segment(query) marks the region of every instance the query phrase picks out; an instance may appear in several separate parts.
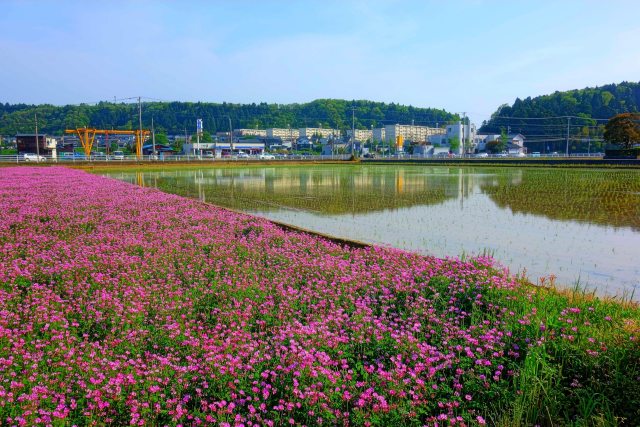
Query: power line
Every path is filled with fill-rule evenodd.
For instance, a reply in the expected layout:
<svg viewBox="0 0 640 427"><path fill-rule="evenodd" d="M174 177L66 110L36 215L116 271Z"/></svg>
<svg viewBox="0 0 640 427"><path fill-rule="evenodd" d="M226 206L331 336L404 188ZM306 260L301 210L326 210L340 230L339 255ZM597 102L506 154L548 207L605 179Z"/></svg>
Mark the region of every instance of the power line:
<svg viewBox="0 0 640 427"><path fill-rule="evenodd" d="M608 121L609 119L590 118L586 117L566 115L564 116L538 117L525 117L503 116L497 116L489 118L494 119L498 118L503 119L508 119L529 120L540 120L563 119L577 119L599 121Z"/></svg>

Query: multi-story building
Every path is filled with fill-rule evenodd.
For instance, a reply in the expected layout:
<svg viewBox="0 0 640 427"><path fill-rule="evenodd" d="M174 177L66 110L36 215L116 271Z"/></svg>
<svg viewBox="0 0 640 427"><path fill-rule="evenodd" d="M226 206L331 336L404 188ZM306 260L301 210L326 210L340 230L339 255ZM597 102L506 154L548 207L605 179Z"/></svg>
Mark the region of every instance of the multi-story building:
<svg viewBox="0 0 640 427"><path fill-rule="evenodd" d="M319 136L322 138L327 138L333 136L340 136L340 131L336 129L326 128L299 128L299 136L304 138L310 139L315 136Z"/></svg>
<svg viewBox="0 0 640 427"><path fill-rule="evenodd" d="M413 143L426 143L431 135L436 135L445 133L445 129L423 126L394 124L396 125L386 125L384 129L385 131L385 141L396 141L396 137L401 136L403 137L405 141Z"/></svg>
<svg viewBox="0 0 640 427"><path fill-rule="evenodd" d="M432 135L428 138L430 144L446 145L450 146L454 142L458 142L458 148L455 154L470 153L474 152L477 141L475 124L472 123L463 125L460 121L458 123L447 125L445 129L441 129L440 133Z"/></svg>
<svg viewBox="0 0 640 427"><path fill-rule="evenodd" d="M241 137L246 136L267 137L267 130L263 129L234 129L234 136L235 136Z"/></svg>
<svg viewBox="0 0 640 427"><path fill-rule="evenodd" d="M284 128L267 128L266 131L266 137L271 138L279 138L283 140L287 140L289 141L294 140L300 137L300 133L298 129Z"/></svg>
<svg viewBox="0 0 640 427"><path fill-rule="evenodd" d="M356 129L355 132L355 140L360 141L366 141L372 139L373 134L373 130L360 129ZM353 131L350 129L347 131L347 135L350 139Z"/></svg>
<svg viewBox="0 0 640 427"><path fill-rule="evenodd" d="M385 134L385 129L386 128L382 127L381 128L377 128L373 129L373 141L380 142L382 142L386 141Z"/></svg>
<svg viewBox="0 0 640 427"><path fill-rule="evenodd" d="M45 134L38 134L36 143L36 134L16 134L16 145L19 154L28 153L38 153L45 156L50 156L55 158L57 153L57 143L56 139Z"/></svg>

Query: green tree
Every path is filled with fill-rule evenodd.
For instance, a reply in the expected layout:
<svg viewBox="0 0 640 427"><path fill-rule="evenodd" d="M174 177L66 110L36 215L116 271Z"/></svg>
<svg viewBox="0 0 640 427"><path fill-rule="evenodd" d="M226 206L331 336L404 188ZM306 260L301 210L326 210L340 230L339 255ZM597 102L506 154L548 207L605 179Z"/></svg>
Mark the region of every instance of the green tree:
<svg viewBox="0 0 640 427"><path fill-rule="evenodd" d="M169 145L169 141L167 135L164 133L159 133L155 135L156 144L159 145L163 145L167 146Z"/></svg>
<svg viewBox="0 0 640 427"><path fill-rule="evenodd" d="M205 143L212 143L213 141L212 137L210 133L206 131L203 131L202 136L201 134L200 142Z"/></svg>
<svg viewBox="0 0 640 427"><path fill-rule="evenodd" d="M495 140L487 142L486 146L486 150L492 153L499 153L503 151L504 151L504 144L501 140L497 139L499 140Z"/></svg>
<svg viewBox="0 0 640 427"><path fill-rule="evenodd" d="M600 140L603 136L603 131L594 119L609 119L617 114L640 111L640 82L623 82L618 84L612 84L596 87L554 93L531 98L516 99L512 105L501 105L480 128L481 133L499 133L501 128L510 127L512 132L517 132L527 136L537 135L526 143L529 151L544 151L557 149L554 144L547 141L566 138L567 116L571 116L572 134L587 139ZM588 148L584 142L580 144L579 150ZM538 120L529 120L534 117Z"/></svg>
<svg viewBox="0 0 640 427"><path fill-rule="evenodd" d="M173 145L173 147L174 151L179 152L177 153L182 152L183 146L185 142L185 140L183 139L175 139Z"/></svg>
<svg viewBox="0 0 640 427"><path fill-rule="evenodd" d="M615 116L610 119L605 126L604 135L604 139L606 143L621 145L624 149L632 148L635 143L640 143L640 113L623 113Z"/></svg>
<svg viewBox="0 0 640 427"><path fill-rule="evenodd" d="M449 138L449 143L451 152L457 153L459 152L460 144L460 138L458 137L454 138Z"/></svg>

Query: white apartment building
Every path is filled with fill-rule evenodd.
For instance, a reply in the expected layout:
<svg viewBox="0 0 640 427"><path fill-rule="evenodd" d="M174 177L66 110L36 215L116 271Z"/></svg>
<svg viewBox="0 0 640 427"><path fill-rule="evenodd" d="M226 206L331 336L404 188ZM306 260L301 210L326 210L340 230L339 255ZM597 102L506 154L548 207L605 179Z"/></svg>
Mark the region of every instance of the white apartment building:
<svg viewBox="0 0 640 427"><path fill-rule="evenodd" d="M356 129L355 132L355 140L360 141L366 141L372 139L373 134L373 130L360 129ZM352 134L352 130L350 128L347 132L347 136L350 138Z"/></svg>
<svg viewBox="0 0 640 427"><path fill-rule="evenodd" d="M234 135L239 137L246 136L267 137L267 130L263 129L234 129Z"/></svg>
<svg viewBox="0 0 640 427"><path fill-rule="evenodd" d="M435 128L424 126L394 124L396 125L386 125L384 129L385 135L385 140L394 142L397 136L403 136L404 140L408 142L427 142L430 136L434 135L443 134L446 130L439 128Z"/></svg>
<svg viewBox="0 0 640 427"><path fill-rule="evenodd" d="M298 129L284 128L267 128L266 131L266 137L271 138L279 138L283 140L291 140L296 139L300 137L300 132Z"/></svg>
<svg viewBox="0 0 640 427"><path fill-rule="evenodd" d="M467 142L466 153L472 153L475 149L477 140L476 135L476 128L474 123L463 125L461 122L446 126L441 133L429 136L429 144L450 145L453 140L462 141L463 139ZM457 154L462 154L463 150L463 144L459 144L459 148Z"/></svg>
<svg viewBox="0 0 640 427"><path fill-rule="evenodd" d="M326 128L299 128L299 137L310 139L314 136L318 135L323 138L327 138L333 136L340 136L340 131L336 129Z"/></svg>

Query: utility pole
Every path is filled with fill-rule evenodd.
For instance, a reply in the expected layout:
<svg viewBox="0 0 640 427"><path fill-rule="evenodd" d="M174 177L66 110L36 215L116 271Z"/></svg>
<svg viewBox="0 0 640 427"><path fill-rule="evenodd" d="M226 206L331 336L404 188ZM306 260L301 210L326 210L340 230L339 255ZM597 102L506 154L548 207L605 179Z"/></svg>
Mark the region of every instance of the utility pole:
<svg viewBox="0 0 640 427"><path fill-rule="evenodd" d="M202 154L202 150L200 144L200 130L198 125L198 121L197 120L196 137L196 141L200 157ZM194 155L195 153L196 152L194 148Z"/></svg>
<svg viewBox="0 0 640 427"><path fill-rule="evenodd" d="M415 121L416 120L412 119L411 132L411 143L414 144L415 140L415 129L414 125Z"/></svg>
<svg viewBox="0 0 640 427"><path fill-rule="evenodd" d="M35 135L36 147L37 161L40 162L39 145L38 125L37 117L37 113L34 113L35 125Z"/></svg>
<svg viewBox="0 0 640 427"><path fill-rule="evenodd" d="M152 116L151 124L152 136L152 150L153 158L155 158L156 152L155 136L154 123L154 117Z"/></svg>
<svg viewBox="0 0 640 427"><path fill-rule="evenodd" d="M185 134L185 140L184 144L185 146L188 142L188 139L187 130L185 126L184 130ZM184 148L183 149L184 151Z"/></svg>
<svg viewBox="0 0 640 427"><path fill-rule="evenodd" d="M566 144L566 157L570 156L569 155L569 143L570 125L570 118L571 117L567 116L567 125Z"/></svg>
<svg viewBox="0 0 640 427"><path fill-rule="evenodd" d="M227 116L229 122L230 134L230 148L233 153L233 131L232 122L230 116Z"/></svg>
<svg viewBox="0 0 640 427"><path fill-rule="evenodd" d="M138 142L139 146L139 150L138 152L138 147L136 147L136 157L140 157L142 150L143 141L142 128L141 102L141 98L139 95L138 99L139 109L139 133L138 138L139 136Z"/></svg>
<svg viewBox="0 0 640 427"><path fill-rule="evenodd" d="M465 144L465 128L466 116L466 112L463 112L463 116L461 132L462 155L463 159L465 157L465 153L466 149Z"/></svg>
<svg viewBox="0 0 640 427"><path fill-rule="evenodd" d="M351 152L352 156L355 156L354 152L355 134L355 106L352 106L352 133L351 148Z"/></svg>

